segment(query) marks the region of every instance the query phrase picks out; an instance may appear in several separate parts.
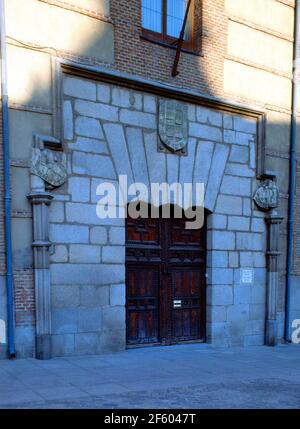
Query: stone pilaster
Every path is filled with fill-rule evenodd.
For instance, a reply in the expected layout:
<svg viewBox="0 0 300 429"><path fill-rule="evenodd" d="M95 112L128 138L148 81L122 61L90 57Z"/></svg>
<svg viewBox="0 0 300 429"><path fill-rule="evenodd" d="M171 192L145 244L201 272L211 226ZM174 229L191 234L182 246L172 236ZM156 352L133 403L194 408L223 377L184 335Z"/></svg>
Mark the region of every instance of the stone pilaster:
<svg viewBox="0 0 300 429"><path fill-rule="evenodd" d="M277 344L277 301L278 279L279 275L278 270L278 260L280 255L279 248L280 227L283 217L279 215L275 209L272 209L265 218L268 227L267 258L267 306L266 329L266 345L273 346Z"/></svg>
<svg viewBox="0 0 300 429"><path fill-rule="evenodd" d="M48 214L49 206L53 198L50 193L43 191L35 191L28 195L33 208L33 241L34 263L35 285L36 315L36 357L39 359L51 359L51 308L50 277L49 248L51 244L49 240Z"/></svg>

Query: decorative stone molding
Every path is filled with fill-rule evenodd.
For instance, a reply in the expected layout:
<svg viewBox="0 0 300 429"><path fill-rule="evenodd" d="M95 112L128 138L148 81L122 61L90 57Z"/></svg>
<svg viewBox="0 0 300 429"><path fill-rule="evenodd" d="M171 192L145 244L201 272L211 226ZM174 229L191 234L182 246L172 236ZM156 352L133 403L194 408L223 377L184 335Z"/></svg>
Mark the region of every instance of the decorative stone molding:
<svg viewBox="0 0 300 429"><path fill-rule="evenodd" d="M51 358L51 305L50 282L49 259L49 248L51 244L49 240L48 215L49 206L54 196L47 192L33 192L27 196L33 207L33 242L35 285L36 317L36 357L39 359L47 359Z"/></svg>
<svg viewBox="0 0 300 429"><path fill-rule="evenodd" d="M265 219L268 226L267 257L267 306L266 329L266 345L273 346L277 345L277 295L279 275L278 270L278 260L280 255L279 248L280 227L283 217L279 215L275 209L272 209L268 214Z"/></svg>
<svg viewBox="0 0 300 429"><path fill-rule="evenodd" d="M79 13L93 18L98 19L104 22L110 23L114 23L112 19L109 15L105 15L105 14L98 11L90 8L86 8L74 5L72 1L58 0L38 0L41 1L41 2L60 7L64 9Z"/></svg>
<svg viewBox="0 0 300 429"><path fill-rule="evenodd" d="M159 101L159 133L160 139L159 150L163 152L187 155L188 131L188 121L187 117L188 113L188 108L186 104L171 100L163 99Z"/></svg>
<svg viewBox="0 0 300 429"><path fill-rule="evenodd" d="M253 107L231 102L214 97L202 94L192 90L188 90L160 83L140 77L132 76L129 74L106 68L108 67L99 66L85 65L65 60L56 60L59 62L62 74L67 74L96 81L108 83L141 91L150 93L158 96L194 104L202 107L214 109L221 112L230 114L246 116L256 120L256 176L260 178L265 170L265 127L266 115L263 109L254 109Z"/></svg>
<svg viewBox="0 0 300 429"><path fill-rule="evenodd" d="M255 202L259 209L266 211L272 209L277 208L279 203L279 191L273 176L268 177L266 176L263 180L261 185L257 189L253 198Z"/></svg>
<svg viewBox="0 0 300 429"><path fill-rule="evenodd" d="M279 191L276 182L276 175L270 172L265 174L261 177L262 182L255 192L253 199L259 210L266 212L265 221L267 225L267 234L268 234L266 255L267 265L267 310L265 332L265 341L266 345L273 346L277 345L277 294L279 278L278 267L278 259L280 255L279 248L280 226L283 219L276 210L279 204Z"/></svg>
<svg viewBox="0 0 300 429"><path fill-rule="evenodd" d="M46 136L36 135L32 156L31 165L31 192L27 197L32 204L33 212L33 243L35 290L36 316L36 357L39 359L50 359L52 354L51 351L51 293L50 270L50 261L49 250L51 243L49 240L49 207L54 196L46 190L57 187L63 184L67 178L65 154L62 153L62 146L60 141L52 137Z"/></svg>
<svg viewBox="0 0 300 429"><path fill-rule="evenodd" d="M67 177L66 162L66 158L65 154L60 154L48 149L44 149L34 148L33 151L32 157L31 172L36 175L40 177L47 183L48 187L56 187L60 186L65 183Z"/></svg>
<svg viewBox="0 0 300 429"><path fill-rule="evenodd" d="M66 155L62 151L62 147L60 141L54 138L36 135L35 146L32 151L31 168L31 173L39 177L44 180L47 188L50 189L61 186L67 179Z"/></svg>

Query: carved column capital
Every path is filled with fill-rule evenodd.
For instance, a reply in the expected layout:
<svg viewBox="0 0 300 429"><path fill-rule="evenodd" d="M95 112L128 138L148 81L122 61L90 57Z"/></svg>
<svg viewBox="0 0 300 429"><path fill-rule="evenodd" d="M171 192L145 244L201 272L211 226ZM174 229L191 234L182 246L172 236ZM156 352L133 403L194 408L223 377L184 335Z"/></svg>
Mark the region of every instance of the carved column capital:
<svg viewBox="0 0 300 429"><path fill-rule="evenodd" d="M32 204L38 205L39 204L43 204L50 205L54 197L51 193L44 191L40 191L36 192L31 192L27 197L31 203Z"/></svg>
<svg viewBox="0 0 300 429"><path fill-rule="evenodd" d="M279 214L275 209L273 209L266 215L265 220L267 223L268 224L281 224L284 218L284 217Z"/></svg>

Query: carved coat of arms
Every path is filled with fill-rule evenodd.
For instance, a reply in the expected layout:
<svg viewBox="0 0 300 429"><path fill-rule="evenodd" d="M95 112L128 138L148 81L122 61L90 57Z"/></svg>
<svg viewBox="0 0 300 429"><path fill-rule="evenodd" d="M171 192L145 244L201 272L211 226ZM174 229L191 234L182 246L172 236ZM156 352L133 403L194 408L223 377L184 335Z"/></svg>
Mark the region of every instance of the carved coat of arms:
<svg viewBox="0 0 300 429"><path fill-rule="evenodd" d="M179 103L174 100L160 100L159 107L159 135L161 140L166 147L173 152L177 152L184 149L187 144L188 138L188 131L187 108L187 104Z"/></svg>
<svg viewBox="0 0 300 429"><path fill-rule="evenodd" d="M278 188L276 184L273 180L265 180L262 184L256 191L254 196L254 200L258 207L264 210L266 210L278 207L279 197L279 192Z"/></svg>
<svg viewBox="0 0 300 429"><path fill-rule="evenodd" d="M44 149L34 148L32 153L31 168L31 172L41 178L50 185L54 187L59 187L67 180L66 155L62 152L56 152L48 149Z"/></svg>

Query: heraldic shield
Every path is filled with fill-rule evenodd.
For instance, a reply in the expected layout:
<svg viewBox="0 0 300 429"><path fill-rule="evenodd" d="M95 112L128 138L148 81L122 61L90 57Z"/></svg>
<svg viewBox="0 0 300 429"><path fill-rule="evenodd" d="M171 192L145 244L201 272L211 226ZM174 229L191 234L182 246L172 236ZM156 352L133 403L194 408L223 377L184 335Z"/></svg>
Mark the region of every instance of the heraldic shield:
<svg viewBox="0 0 300 429"><path fill-rule="evenodd" d="M57 153L48 149L44 149L34 148L32 153L31 168L31 172L36 175L43 179L48 184L53 187L58 187L62 185L66 181L67 177L66 155L63 153Z"/></svg>
<svg viewBox="0 0 300 429"><path fill-rule="evenodd" d="M273 208L277 208L279 203L279 191L277 185L272 181L274 180L265 180L262 184L256 191L254 196L254 200L257 206L263 210L268 210Z"/></svg>
<svg viewBox="0 0 300 429"><path fill-rule="evenodd" d="M166 147L171 151L176 152L184 149L187 144L188 140L188 132L187 109L187 105L178 102L174 100L160 100L159 107L160 108L159 115L159 135L161 140Z"/></svg>

